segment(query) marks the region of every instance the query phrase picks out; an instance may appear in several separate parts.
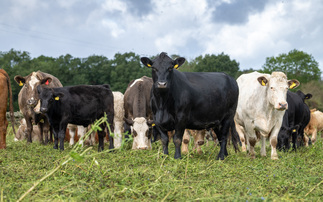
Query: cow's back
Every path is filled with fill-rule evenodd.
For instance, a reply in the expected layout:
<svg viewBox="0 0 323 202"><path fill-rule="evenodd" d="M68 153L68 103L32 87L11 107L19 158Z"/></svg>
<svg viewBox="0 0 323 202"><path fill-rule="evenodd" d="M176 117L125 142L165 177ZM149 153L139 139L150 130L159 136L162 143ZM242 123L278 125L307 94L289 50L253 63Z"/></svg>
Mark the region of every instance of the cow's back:
<svg viewBox="0 0 323 202"><path fill-rule="evenodd" d="M140 78L133 81L129 83L128 87L125 92L124 97L124 102L125 116L133 118L138 117L146 117L150 116L151 112L150 105L150 95L153 82L151 78L144 76Z"/></svg>

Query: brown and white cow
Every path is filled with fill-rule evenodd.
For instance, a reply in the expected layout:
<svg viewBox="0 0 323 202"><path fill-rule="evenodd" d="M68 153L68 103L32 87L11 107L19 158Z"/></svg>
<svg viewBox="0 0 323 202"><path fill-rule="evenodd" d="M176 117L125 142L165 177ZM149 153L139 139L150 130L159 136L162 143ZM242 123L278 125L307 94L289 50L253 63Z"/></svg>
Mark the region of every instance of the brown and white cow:
<svg viewBox="0 0 323 202"><path fill-rule="evenodd" d="M241 75L237 80L239 87L239 96L237 109L235 117L236 129L243 144L245 136L250 145L249 152L251 157L255 159L255 153L254 148L257 141L257 137L261 138L262 145L261 146L261 156L266 156L265 144L266 138L270 137L271 153L271 159L278 159L278 157L276 149L278 133L281 127L283 118L285 111L288 107L288 104L286 100L288 88L296 88L300 83L296 80L288 80L285 74L281 72L274 72L271 74L264 74L256 72Z"/></svg>
<svg viewBox="0 0 323 202"><path fill-rule="evenodd" d="M305 127L304 132L305 133L304 136L306 146L308 146L308 140L309 140L308 136L312 136L311 140L313 144L316 142L317 138L317 132L323 131L323 114L321 111L314 109L311 110L310 120L309 124Z"/></svg>
<svg viewBox="0 0 323 202"><path fill-rule="evenodd" d="M9 105L11 122L12 128L14 133L15 133L14 122L15 124L14 118L14 114L12 97L12 93L10 79L7 73L4 69L0 69L0 119L0 149L5 149L6 147L6 135L8 123L7 120L6 115L8 100L8 93L9 95Z"/></svg>
<svg viewBox="0 0 323 202"><path fill-rule="evenodd" d="M124 101L125 117L124 119L127 124L132 126L133 142L132 149L151 149L151 138L152 134L150 132L149 128L152 123L152 113L150 105L150 95L153 82L151 78L144 76L140 78L135 80L134 80L129 83L128 87L125 92L124 97Z"/></svg>
<svg viewBox="0 0 323 202"><path fill-rule="evenodd" d="M39 71L30 73L28 76L23 77L19 75L15 76L15 80L22 88L18 95L18 102L20 110L23 114L24 118L26 119L27 129L27 142L32 142L32 137L33 123L38 125L40 129L41 137L41 142L47 145L48 141L48 133L50 128L48 120L45 115L41 114L34 113L34 108L37 104L39 100L37 90L37 86L41 85L51 87L49 88L58 87L62 87L62 85L58 79L52 75ZM48 82L48 78L52 78L52 82ZM45 142L43 139L43 133L45 137Z"/></svg>

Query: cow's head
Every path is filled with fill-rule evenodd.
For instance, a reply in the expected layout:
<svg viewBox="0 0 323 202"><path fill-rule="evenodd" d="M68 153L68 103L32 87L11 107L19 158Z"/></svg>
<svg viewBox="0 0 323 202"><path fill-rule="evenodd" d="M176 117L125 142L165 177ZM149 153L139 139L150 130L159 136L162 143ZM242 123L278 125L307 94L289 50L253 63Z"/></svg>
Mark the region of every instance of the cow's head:
<svg viewBox="0 0 323 202"><path fill-rule="evenodd" d="M58 102L60 99L64 97L64 94L62 93L58 93L54 91L54 90L50 88L46 88L42 86L38 86L37 89L37 91L39 95L39 101L40 99L39 105L36 106L38 107L35 107L35 110L39 110L41 113L45 113L49 111L48 110L54 102ZM38 108L39 106L39 109L36 108Z"/></svg>
<svg viewBox="0 0 323 202"><path fill-rule="evenodd" d="M285 151L287 151L289 150L291 145L290 144L290 139L291 139L293 135L297 135L299 129L299 125L295 125L297 126L289 127L282 126L279 132L277 140L278 140L277 147L277 149Z"/></svg>
<svg viewBox="0 0 323 202"><path fill-rule="evenodd" d="M308 100L312 98L312 94L309 93L305 95L302 91L299 90L295 93L299 96L299 98L300 96L304 103L305 100Z"/></svg>
<svg viewBox="0 0 323 202"><path fill-rule="evenodd" d="M127 124L132 126L133 141L133 145L132 149L151 149L151 134L149 129L152 125L153 121L145 119L144 117L137 117L134 119L124 119Z"/></svg>
<svg viewBox="0 0 323 202"><path fill-rule="evenodd" d="M162 90L169 89L173 73L174 68L176 69L180 67L185 61L185 58L181 57L178 58L174 60L169 57L166 53L162 52L159 56L152 60L146 57L141 57L141 62L147 67L152 69L152 76L154 83L154 88L156 88Z"/></svg>
<svg viewBox="0 0 323 202"><path fill-rule="evenodd" d="M37 103L39 98L37 90L37 86L42 85L46 86L47 85L52 81L52 78L48 77L42 78L41 79L37 73L38 72L33 72L33 73L25 77L18 75L14 77L15 81L17 82L19 86L23 86L24 94L24 98L26 101L26 105L32 108L34 108L35 107Z"/></svg>
<svg viewBox="0 0 323 202"><path fill-rule="evenodd" d="M258 77L258 82L263 86L267 88L267 98L269 102L269 103L273 105L275 109L280 110L284 110L288 109L288 104L286 100L287 94L288 89L293 89L299 86L299 81L295 79L289 80L287 80L287 78L285 74L281 72L274 72L269 76L266 75Z"/></svg>

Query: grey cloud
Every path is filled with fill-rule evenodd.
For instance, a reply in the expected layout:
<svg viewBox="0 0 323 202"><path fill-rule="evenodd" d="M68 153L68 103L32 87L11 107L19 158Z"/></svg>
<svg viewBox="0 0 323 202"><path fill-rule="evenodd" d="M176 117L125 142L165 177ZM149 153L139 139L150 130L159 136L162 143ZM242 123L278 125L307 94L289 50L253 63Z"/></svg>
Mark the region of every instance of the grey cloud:
<svg viewBox="0 0 323 202"><path fill-rule="evenodd" d="M218 23L241 24L247 22L248 18L248 17L251 13L255 13L262 12L264 9L267 2L267 0L236 0L230 3L223 2L222 4L214 3L214 1L210 0L209 3L210 6L215 6L215 10L213 12L213 21L217 23Z"/></svg>

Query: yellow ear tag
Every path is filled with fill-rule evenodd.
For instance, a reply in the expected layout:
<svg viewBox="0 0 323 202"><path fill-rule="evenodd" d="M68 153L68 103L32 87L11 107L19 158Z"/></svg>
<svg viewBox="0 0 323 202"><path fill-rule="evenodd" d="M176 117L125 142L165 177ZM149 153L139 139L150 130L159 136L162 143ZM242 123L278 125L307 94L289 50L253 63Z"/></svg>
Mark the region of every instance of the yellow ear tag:
<svg viewBox="0 0 323 202"><path fill-rule="evenodd" d="M150 67L152 66L148 63L147 66Z"/></svg>
<svg viewBox="0 0 323 202"><path fill-rule="evenodd" d="M290 85L290 89L293 89L296 85L294 82Z"/></svg>
<svg viewBox="0 0 323 202"><path fill-rule="evenodd" d="M152 126L153 127L156 125L153 123Z"/></svg>
<svg viewBox="0 0 323 202"><path fill-rule="evenodd" d="M261 82L262 86L263 86L267 85L266 84L262 79L262 84Z"/></svg>
<svg viewBox="0 0 323 202"><path fill-rule="evenodd" d="M44 123L44 119L42 119L38 122L43 123Z"/></svg>
<svg viewBox="0 0 323 202"><path fill-rule="evenodd" d="M20 80L19 85L19 86L23 86L23 84Z"/></svg>
<svg viewBox="0 0 323 202"><path fill-rule="evenodd" d="M294 128L292 132L296 132L296 128L295 130Z"/></svg>
<svg viewBox="0 0 323 202"><path fill-rule="evenodd" d="M54 100L57 100L58 102L59 98L58 96L54 98L56 99Z"/></svg>
<svg viewBox="0 0 323 202"><path fill-rule="evenodd" d="M178 69L178 64L174 65L174 68L177 69Z"/></svg>

